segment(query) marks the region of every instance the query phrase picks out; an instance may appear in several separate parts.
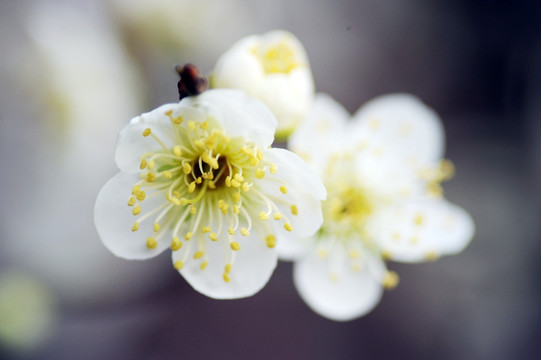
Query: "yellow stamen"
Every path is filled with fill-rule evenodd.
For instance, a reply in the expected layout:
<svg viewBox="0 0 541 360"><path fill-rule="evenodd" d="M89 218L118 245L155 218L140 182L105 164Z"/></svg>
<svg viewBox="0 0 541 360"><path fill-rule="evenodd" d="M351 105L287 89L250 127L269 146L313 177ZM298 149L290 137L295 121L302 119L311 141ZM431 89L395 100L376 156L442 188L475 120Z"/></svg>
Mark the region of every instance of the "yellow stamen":
<svg viewBox="0 0 541 360"><path fill-rule="evenodd" d="M194 253L193 257L194 259L198 259L202 257L203 257L204 253L203 251L198 251Z"/></svg>
<svg viewBox="0 0 541 360"><path fill-rule="evenodd" d="M241 228L241 232L240 230L241 235L245 236L249 236L250 235L249 231L245 228Z"/></svg>
<svg viewBox="0 0 541 360"><path fill-rule="evenodd" d="M290 210L291 208L291 213L294 215L298 215L298 209L296 205L291 205Z"/></svg>
<svg viewBox="0 0 541 360"><path fill-rule="evenodd" d="M290 223L286 223L285 222L284 227L287 231L292 231L293 229L292 225Z"/></svg>
<svg viewBox="0 0 541 360"><path fill-rule="evenodd" d="M149 237L147 240L146 245L148 249L153 249L157 247L157 242L155 238Z"/></svg>
<svg viewBox="0 0 541 360"><path fill-rule="evenodd" d="M213 241L218 241L218 237L216 233L212 232L209 234L209 238Z"/></svg>
<svg viewBox="0 0 541 360"><path fill-rule="evenodd" d="M283 194L287 194L288 189L286 189L288 188L284 186L280 186L280 190Z"/></svg>
<svg viewBox="0 0 541 360"><path fill-rule="evenodd" d="M273 235L269 235L265 238L267 247L272 248L274 248L276 245L276 237Z"/></svg>
<svg viewBox="0 0 541 360"><path fill-rule="evenodd" d="M223 274L223 279L225 282L229 282L231 281L230 276L226 273Z"/></svg>
<svg viewBox="0 0 541 360"><path fill-rule="evenodd" d="M186 241L190 240L193 236L193 233L192 232L188 232L187 234L186 232L185 239Z"/></svg>
<svg viewBox="0 0 541 360"><path fill-rule="evenodd" d="M232 242L230 245L231 249L234 251L239 251L240 249L240 244L237 242Z"/></svg>
<svg viewBox="0 0 541 360"><path fill-rule="evenodd" d="M145 137L149 136L151 134L151 130L150 128L146 128L143 132L142 135Z"/></svg>
<svg viewBox="0 0 541 360"><path fill-rule="evenodd" d="M135 222L132 227L131 229L133 233L134 232L137 231L139 228L139 223L137 222Z"/></svg>
<svg viewBox="0 0 541 360"><path fill-rule="evenodd" d="M184 266L184 265L183 261L179 260L174 263L174 267L177 271L182 269Z"/></svg>
<svg viewBox="0 0 541 360"><path fill-rule="evenodd" d="M139 206L137 206L133 208L132 213L134 215L138 215L141 211L141 207Z"/></svg>
<svg viewBox="0 0 541 360"><path fill-rule="evenodd" d="M178 237L174 237L172 241L170 246L173 251L177 251L181 248L183 244L182 243Z"/></svg>
<svg viewBox="0 0 541 360"><path fill-rule="evenodd" d="M230 273L232 268L232 264L230 263L229 263L225 265L225 270L224 268L225 273Z"/></svg>
<svg viewBox="0 0 541 360"><path fill-rule="evenodd" d="M206 261L204 261L200 266L201 270L203 270L208 266L208 262Z"/></svg>

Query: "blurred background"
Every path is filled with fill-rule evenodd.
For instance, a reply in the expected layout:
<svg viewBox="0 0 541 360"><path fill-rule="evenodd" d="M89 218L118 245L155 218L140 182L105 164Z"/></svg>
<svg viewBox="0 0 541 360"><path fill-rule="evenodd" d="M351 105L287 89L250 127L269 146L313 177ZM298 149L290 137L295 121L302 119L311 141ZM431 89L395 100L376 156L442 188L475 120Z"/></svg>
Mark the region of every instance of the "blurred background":
<svg viewBox="0 0 541 360"><path fill-rule="evenodd" d="M397 359L536 359L541 350L540 236L541 126L541 8L530 1L366 1L120 0L20 1L0 0L0 163L0 359ZM318 91L330 94L352 112L369 99L385 93L404 92L415 94L442 116L447 136L447 156L456 164L457 176L445 186L447 199L469 210L477 225L476 237L462 254L422 265L389 264L402 277L399 287L384 294L382 302L370 314L352 322L336 323L317 316L303 303L293 287L290 263L280 263L269 284L253 298L218 302L197 293L172 269L169 252L147 262L132 262L113 257L100 242L93 227L93 205L98 190L117 171L112 158L116 134L132 117L178 98L174 65L192 61L208 74L220 54L243 36L279 28L293 32L305 44Z"/></svg>

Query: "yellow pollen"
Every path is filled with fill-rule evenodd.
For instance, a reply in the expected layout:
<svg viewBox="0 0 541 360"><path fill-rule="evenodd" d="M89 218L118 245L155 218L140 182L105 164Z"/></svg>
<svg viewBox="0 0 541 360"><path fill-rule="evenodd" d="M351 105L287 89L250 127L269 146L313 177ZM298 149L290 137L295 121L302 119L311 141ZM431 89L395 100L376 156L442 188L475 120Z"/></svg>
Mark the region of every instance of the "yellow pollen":
<svg viewBox="0 0 541 360"><path fill-rule="evenodd" d="M229 263L225 265L225 270L224 268L225 273L230 273L232 268L232 264L230 263Z"/></svg>
<svg viewBox="0 0 541 360"><path fill-rule="evenodd" d="M392 259L392 255L390 251L385 250L381 252L381 255L384 260L388 260Z"/></svg>
<svg viewBox="0 0 541 360"><path fill-rule="evenodd" d="M258 216L260 218L258 219L264 220L268 220L269 218L269 217L266 212L260 212Z"/></svg>
<svg viewBox="0 0 541 360"><path fill-rule="evenodd" d="M189 184L188 189L188 193L191 193L195 191L196 185L194 181L193 181Z"/></svg>
<svg viewBox="0 0 541 360"><path fill-rule="evenodd" d="M156 175L154 173L150 172L147 175L147 182L154 182L156 178Z"/></svg>
<svg viewBox="0 0 541 360"><path fill-rule="evenodd" d="M169 111L168 109L165 113L166 116L170 117L172 115L173 111L171 108Z"/></svg>
<svg viewBox="0 0 541 360"><path fill-rule="evenodd" d="M173 176L172 175L169 171L164 171L162 174L165 178L170 179L172 179Z"/></svg>
<svg viewBox="0 0 541 360"><path fill-rule="evenodd" d="M157 242L155 238L149 237L147 240L146 245L148 249L153 249L157 247Z"/></svg>
<svg viewBox="0 0 541 360"><path fill-rule="evenodd" d="M230 245L231 249L234 251L239 251L240 249L240 244L237 242L232 242Z"/></svg>
<svg viewBox="0 0 541 360"><path fill-rule="evenodd" d="M195 180L196 184L201 184L202 183L202 179L203 178L199 177Z"/></svg>
<svg viewBox="0 0 541 360"><path fill-rule="evenodd" d="M133 196L132 195L129 199L128 204L128 206L133 206L135 204L136 200L137 199Z"/></svg>
<svg viewBox="0 0 541 360"><path fill-rule="evenodd" d="M273 174L276 174L277 172L277 166L276 164L272 164L270 167L269 171Z"/></svg>
<svg viewBox="0 0 541 360"><path fill-rule="evenodd" d="M425 259L428 261L436 261L438 258L439 257L437 253L432 251L431 252L427 252L425 255Z"/></svg>
<svg viewBox="0 0 541 360"><path fill-rule="evenodd" d="M287 194L288 189L286 189L288 188L284 186L280 186L280 190L283 194Z"/></svg>
<svg viewBox="0 0 541 360"><path fill-rule="evenodd" d="M191 239L193 237L193 233L192 232L188 232L187 234L186 232L185 239L186 241L187 239L187 241Z"/></svg>
<svg viewBox="0 0 541 360"><path fill-rule="evenodd" d="M231 235L235 235L235 231L234 229L230 227L229 229L228 227L228 233Z"/></svg>
<svg viewBox="0 0 541 360"><path fill-rule="evenodd" d="M191 130L195 130L196 128L196 123L193 121L189 121L187 124L188 128Z"/></svg>
<svg viewBox="0 0 541 360"><path fill-rule="evenodd" d="M259 149L257 149L256 156L258 160L262 160L263 158L263 154L261 150Z"/></svg>
<svg viewBox="0 0 541 360"><path fill-rule="evenodd" d="M208 265L208 261L204 261L200 266L201 270L204 270Z"/></svg>
<svg viewBox="0 0 541 360"><path fill-rule="evenodd" d="M218 241L218 237L216 233L212 232L209 234L209 238L213 241Z"/></svg>
<svg viewBox="0 0 541 360"><path fill-rule="evenodd" d="M154 223L153 226L153 230L154 232L158 232L160 229L160 225L158 223Z"/></svg>
<svg viewBox="0 0 541 360"><path fill-rule="evenodd" d="M204 121L200 124L200 128L204 130L206 130L208 127L208 123L205 121Z"/></svg>
<svg viewBox="0 0 541 360"><path fill-rule="evenodd" d="M183 121L183 117L182 116L178 116L178 117L173 120L173 121L176 125L180 125Z"/></svg>
<svg viewBox="0 0 541 360"><path fill-rule="evenodd" d="M415 225L420 226L424 223L424 217L420 214L416 215L416 216L414 220Z"/></svg>
<svg viewBox="0 0 541 360"><path fill-rule="evenodd" d="M139 166L140 169L143 169L147 167L147 162L145 158L142 158Z"/></svg>
<svg viewBox="0 0 541 360"><path fill-rule="evenodd" d="M151 170L155 167L155 164L154 160L150 160L147 165L148 169Z"/></svg>
<svg viewBox="0 0 541 360"><path fill-rule="evenodd" d="M383 279L383 287L389 290L394 288L398 285L399 281L399 277L397 273L392 271L387 271Z"/></svg>
<svg viewBox="0 0 541 360"><path fill-rule="evenodd" d="M137 231L139 228L139 223L137 222L135 222L132 227L131 229L133 233L134 232Z"/></svg>
<svg viewBox="0 0 541 360"><path fill-rule="evenodd" d="M173 152L175 156L180 157L182 153L181 148L179 145L175 145L173 148Z"/></svg>
<svg viewBox="0 0 541 360"><path fill-rule="evenodd" d="M276 245L276 237L273 235L268 235L265 239L267 247L272 248L274 248Z"/></svg>
<svg viewBox="0 0 541 360"><path fill-rule="evenodd" d="M234 179L240 182L244 181L244 177L240 174L238 173L234 175Z"/></svg>
<svg viewBox="0 0 541 360"><path fill-rule="evenodd" d="M198 251L194 253L193 257L194 259L198 259L202 257L203 257L204 253L203 251Z"/></svg>
<svg viewBox="0 0 541 360"><path fill-rule="evenodd" d="M173 251L177 251L181 248L183 244L182 243L178 237L174 237L172 241L170 246Z"/></svg>
<svg viewBox="0 0 541 360"><path fill-rule="evenodd" d="M184 265L183 261L179 260L174 263L174 267L177 271L182 269L184 266Z"/></svg>
<svg viewBox="0 0 541 360"><path fill-rule="evenodd" d="M138 199L136 200L143 201L145 199L146 195L147 194L143 191L140 191L134 196Z"/></svg>
<svg viewBox="0 0 541 360"><path fill-rule="evenodd" d="M231 187L232 186L231 182L231 178L232 177L228 176L225 179L225 183L227 187Z"/></svg>
<svg viewBox="0 0 541 360"><path fill-rule="evenodd" d="M190 214L195 215L197 212L197 208L193 205L191 205L190 208Z"/></svg>
<svg viewBox="0 0 541 360"><path fill-rule="evenodd" d="M287 231L292 231L293 229L292 225L290 223L286 223L285 222L284 227Z"/></svg>
<svg viewBox="0 0 541 360"><path fill-rule="evenodd" d="M226 273L223 274L223 279L225 282L229 282L231 281L230 276Z"/></svg>
<svg viewBox="0 0 541 360"><path fill-rule="evenodd" d="M256 178L261 179L264 177L265 173L265 171L263 169L259 168L257 169L255 174Z"/></svg>
<svg viewBox="0 0 541 360"><path fill-rule="evenodd" d="M273 216L274 220L281 220L283 217L284 216L280 213L275 212Z"/></svg>
<svg viewBox="0 0 541 360"><path fill-rule="evenodd" d="M240 203L240 197L241 199L240 193L237 192L233 194L233 200L238 203L239 201Z"/></svg>
<svg viewBox="0 0 541 360"><path fill-rule="evenodd" d="M143 132L142 135L145 137L149 136L151 134L151 130L150 128L146 128Z"/></svg>
<svg viewBox="0 0 541 360"><path fill-rule="evenodd" d="M250 188L249 183L245 182L242 185L242 190L246 192L249 191Z"/></svg>
<svg viewBox="0 0 541 360"><path fill-rule="evenodd" d="M298 215L298 209L296 205L291 205L290 210L291 208L291 213L294 215Z"/></svg>
<svg viewBox="0 0 541 360"><path fill-rule="evenodd" d="M132 189L132 195L134 195L140 191L140 187L139 185L135 185Z"/></svg>
<svg viewBox="0 0 541 360"><path fill-rule="evenodd" d="M134 215L138 215L141 211L141 207L139 206L137 206L133 208L132 213Z"/></svg>
<svg viewBox="0 0 541 360"><path fill-rule="evenodd" d="M235 214L239 214L240 210L240 207L238 205L234 205L233 210L233 211Z"/></svg>
<svg viewBox="0 0 541 360"><path fill-rule="evenodd" d="M190 164L188 163L184 163L183 166L183 172L186 174L190 174L192 170L192 168Z"/></svg>
<svg viewBox="0 0 541 360"><path fill-rule="evenodd" d="M230 181L231 185L232 186L236 188L238 188L242 185L241 184L238 180L234 179Z"/></svg>
<svg viewBox="0 0 541 360"><path fill-rule="evenodd" d="M202 229L202 233L207 233L211 231L211 227L208 226L204 226Z"/></svg>
<svg viewBox="0 0 541 360"><path fill-rule="evenodd" d="M250 235L249 231L245 228L241 228L241 232L240 230L241 235L245 236L249 236Z"/></svg>

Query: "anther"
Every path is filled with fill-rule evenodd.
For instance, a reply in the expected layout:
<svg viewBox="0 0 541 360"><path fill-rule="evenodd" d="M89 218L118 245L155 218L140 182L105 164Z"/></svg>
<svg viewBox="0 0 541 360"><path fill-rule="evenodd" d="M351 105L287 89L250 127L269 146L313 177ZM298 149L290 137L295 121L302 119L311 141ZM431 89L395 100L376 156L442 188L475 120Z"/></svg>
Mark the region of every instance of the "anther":
<svg viewBox="0 0 541 360"><path fill-rule="evenodd" d="M139 228L139 223L137 222L135 222L132 227L131 229L133 233L134 232L137 231Z"/></svg>
<svg viewBox="0 0 541 360"><path fill-rule="evenodd" d="M193 233L192 232L188 232L187 234L186 232L185 239L186 241L190 240L193 236Z"/></svg>
<svg viewBox="0 0 541 360"><path fill-rule="evenodd" d="M194 181L193 181L189 184L188 189L188 193L191 193L195 191L196 185Z"/></svg>
<svg viewBox="0 0 541 360"><path fill-rule="evenodd" d="M143 169L147 167L147 163L146 159L142 158L139 166L140 169Z"/></svg>
<svg viewBox="0 0 541 360"><path fill-rule="evenodd" d="M224 269L225 273L230 273L232 268L232 264L231 263L227 263L229 264L226 264Z"/></svg>
<svg viewBox="0 0 541 360"><path fill-rule="evenodd" d="M399 281L399 277L397 273L392 271L387 271L384 276L383 281L383 287L387 289L392 289L396 287L398 285Z"/></svg>
<svg viewBox="0 0 541 360"><path fill-rule="evenodd" d="M268 235L265 239L267 247L272 248L274 248L276 245L276 237L273 235Z"/></svg>
<svg viewBox="0 0 541 360"><path fill-rule="evenodd" d="M183 172L186 174L190 174L192 170L192 168L190 164L188 163L184 163L183 166Z"/></svg>
<svg viewBox="0 0 541 360"><path fill-rule="evenodd" d="M150 160L147 165L148 169L151 170L155 167L155 164L154 160Z"/></svg>
<svg viewBox="0 0 541 360"><path fill-rule="evenodd" d="M230 276L226 273L223 274L223 279L225 282L229 282L231 281Z"/></svg>
<svg viewBox="0 0 541 360"><path fill-rule="evenodd" d="M160 230L160 226L159 223L154 223L153 226L153 230L154 232L158 232Z"/></svg>
<svg viewBox="0 0 541 360"><path fill-rule="evenodd" d="M274 220L280 220L284 217L283 216L281 213L275 212L273 216Z"/></svg>
<svg viewBox="0 0 541 360"><path fill-rule="evenodd" d="M142 201L145 199L146 195L147 194L143 191L139 191L135 196L137 200Z"/></svg>
<svg viewBox="0 0 541 360"><path fill-rule="evenodd" d="M174 237L172 241L170 246L171 250L176 251L177 251L181 248L183 244L182 243L178 237Z"/></svg>
<svg viewBox="0 0 541 360"><path fill-rule="evenodd" d="M209 234L209 238L213 241L218 241L218 237L216 233L212 232Z"/></svg>
<svg viewBox="0 0 541 360"><path fill-rule="evenodd" d="M133 196L132 195L129 199L128 204L128 206L133 206L135 204L136 200L137 199Z"/></svg>
<svg viewBox="0 0 541 360"><path fill-rule="evenodd" d="M232 242L230 245L231 249L234 251L239 251L240 249L240 244L237 242Z"/></svg>
<svg viewBox="0 0 541 360"><path fill-rule="evenodd" d="M280 190L283 194L287 194L288 189L286 189L288 188L284 186L280 186Z"/></svg>
<svg viewBox="0 0 541 360"><path fill-rule="evenodd" d="M273 174L276 174L277 172L277 165L275 164L271 164L269 171Z"/></svg>
<svg viewBox="0 0 541 360"><path fill-rule="evenodd" d="M268 214L267 213L263 211L264 212L260 212L258 216L260 220L268 220L269 218Z"/></svg>
<svg viewBox="0 0 541 360"><path fill-rule="evenodd" d="M250 234L248 230L249 229L243 228L241 228L241 232L240 230L241 235L245 236L249 236Z"/></svg>
<svg viewBox="0 0 541 360"><path fill-rule="evenodd" d="M173 148L173 152L175 156L180 157L182 153L181 148L179 145L175 145Z"/></svg>
<svg viewBox="0 0 541 360"><path fill-rule="evenodd" d="M259 168L257 169L255 174L256 178L261 179L264 177L265 173L265 171L263 169Z"/></svg>
<svg viewBox="0 0 541 360"><path fill-rule="evenodd" d="M184 266L184 265L183 261L179 260L174 263L174 267L177 271L182 269Z"/></svg>
<svg viewBox="0 0 541 360"><path fill-rule="evenodd" d="M149 237L147 240L146 245L148 249L153 249L157 247L157 242L155 238Z"/></svg>
<svg viewBox="0 0 541 360"><path fill-rule="evenodd" d="M207 233L211 231L211 227L208 226L204 226L202 229L202 233Z"/></svg>
<svg viewBox="0 0 541 360"><path fill-rule="evenodd" d="M208 265L208 261L204 261L200 266L201 270L204 270Z"/></svg>
<svg viewBox="0 0 541 360"><path fill-rule="evenodd" d="M290 210L291 208L291 213L294 215L298 215L298 209L296 205L291 205Z"/></svg>
<svg viewBox="0 0 541 360"><path fill-rule="evenodd" d="M292 231L293 229L292 225L290 223L286 223L285 222L284 227L287 231Z"/></svg>
<svg viewBox="0 0 541 360"><path fill-rule="evenodd" d="M141 211L141 207L139 206L137 206L133 208L132 213L134 215L138 215Z"/></svg>
<svg viewBox="0 0 541 360"><path fill-rule="evenodd" d="M235 231L234 229L230 227L229 229L228 227L228 233L231 235L235 235Z"/></svg>
<svg viewBox="0 0 541 360"><path fill-rule="evenodd" d="M145 137L149 136L151 134L151 130L150 128L146 128L143 132L142 135Z"/></svg>
<svg viewBox="0 0 541 360"><path fill-rule="evenodd" d="M194 259L198 259L202 257L203 257L204 253L203 251L198 251L194 253L193 257Z"/></svg>

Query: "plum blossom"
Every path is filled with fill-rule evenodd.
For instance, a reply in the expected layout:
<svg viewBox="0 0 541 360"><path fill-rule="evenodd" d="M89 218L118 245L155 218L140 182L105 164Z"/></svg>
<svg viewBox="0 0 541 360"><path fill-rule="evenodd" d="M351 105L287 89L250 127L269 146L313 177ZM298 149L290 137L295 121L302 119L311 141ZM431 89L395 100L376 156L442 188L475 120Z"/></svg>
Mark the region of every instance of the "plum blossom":
<svg viewBox="0 0 541 360"><path fill-rule="evenodd" d="M115 159L121 171L106 183L99 193L95 207L95 222L98 233L106 247L116 255L128 259L146 259L157 255L167 248L171 249L174 268L198 291L212 298L236 298L249 296L260 290L269 279L277 263L276 243L298 237L311 236L322 223L321 201L326 197L325 188L313 170L295 154L289 151L271 147L277 120L264 104L237 90L218 89L204 92L200 95L187 97L175 104L167 104L135 118L121 131L117 140Z"/></svg>
<svg viewBox="0 0 541 360"><path fill-rule="evenodd" d="M386 260L414 263L434 260L440 256L458 253L466 247L474 234L474 222L465 210L444 200L441 182L453 176L454 167L450 161L442 159L444 147L444 134L441 122L436 113L413 96L402 94L381 96L367 103L352 118L342 106L326 95L318 94L311 113L290 140L290 148L299 154L321 175L328 192L327 200L323 204L324 223L316 235L295 244L283 242L278 245L282 257L296 260L294 267L294 282L302 298L314 311L327 318L339 321L351 320L369 312L380 300L383 288L394 288L400 279L396 273L387 269Z"/></svg>
<svg viewBox="0 0 541 360"><path fill-rule="evenodd" d="M291 33L281 30L275 30L261 35L253 35L242 39L237 42L219 58L211 76L211 86L215 88L236 88L244 91L249 95L261 100L268 106L278 119L278 125L276 137L280 139L287 137L308 114L314 97L314 83L307 55L300 41Z"/></svg>

